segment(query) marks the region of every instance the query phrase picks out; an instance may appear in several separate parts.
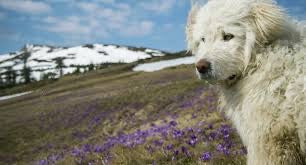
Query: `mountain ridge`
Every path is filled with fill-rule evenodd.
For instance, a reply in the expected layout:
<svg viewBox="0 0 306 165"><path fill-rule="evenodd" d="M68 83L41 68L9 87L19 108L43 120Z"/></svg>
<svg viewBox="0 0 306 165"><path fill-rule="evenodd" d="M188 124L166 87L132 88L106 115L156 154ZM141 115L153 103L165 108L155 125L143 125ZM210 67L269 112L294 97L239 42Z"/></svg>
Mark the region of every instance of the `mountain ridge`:
<svg viewBox="0 0 306 165"><path fill-rule="evenodd" d="M112 64L131 63L141 60L164 56L170 53L163 51L149 48L118 45L114 44L88 44L70 47L65 47L36 44L26 44L22 49L18 51L0 55L0 80L2 83L8 81L7 78L13 77L14 81L18 83L26 82L24 75L27 68L30 72L30 78L34 81L39 81L44 79L45 75L49 75L53 78L57 78L64 75L76 72L84 72L87 70L91 70L95 67L98 67L102 65Z"/></svg>

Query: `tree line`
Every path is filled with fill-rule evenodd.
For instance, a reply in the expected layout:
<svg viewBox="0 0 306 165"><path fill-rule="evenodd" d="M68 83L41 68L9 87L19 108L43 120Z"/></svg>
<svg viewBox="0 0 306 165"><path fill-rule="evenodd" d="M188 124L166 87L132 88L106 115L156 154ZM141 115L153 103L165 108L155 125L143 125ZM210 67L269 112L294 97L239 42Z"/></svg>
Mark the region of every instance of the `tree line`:
<svg viewBox="0 0 306 165"><path fill-rule="evenodd" d="M0 88L3 88L15 86L17 84L17 77L20 75L23 79L25 84L29 83L32 81L31 76L31 68L27 66L27 62L31 54L30 53L25 46L22 50L23 50L23 52L20 56L21 59L23 63L23 68L19 71L14 70L13 67L14 66L9 66L2 68L6 71L0 74Z"/></svg>
<svg viewBox="0 0 306 165"><path fill-rule="evenodd" d="M37 80L30 76L33 70L28 65L28 61L31 55L30 51L25 47L21 49L23 53L18 56L23 64L23 68L20 70L14 70L13 66L9 66L1 68L5 70L5 72L0 73L0 89L13 87L19 84L27 84ZM100 69L104 67L101 65L95 65L91 63L90 65L84 66L76 65L76 70L71 74L77 74L85 72ZM56 65L55 69L59 72L59 77L62 77L64 74L64 70L65 66L64 61L65 57L58 57L53 59ZM44 73L41 78L41 80L52 80L56 79L57 74L52 72L47 72L49 73ZM109 64L104 64L107 65Z"/></svg>

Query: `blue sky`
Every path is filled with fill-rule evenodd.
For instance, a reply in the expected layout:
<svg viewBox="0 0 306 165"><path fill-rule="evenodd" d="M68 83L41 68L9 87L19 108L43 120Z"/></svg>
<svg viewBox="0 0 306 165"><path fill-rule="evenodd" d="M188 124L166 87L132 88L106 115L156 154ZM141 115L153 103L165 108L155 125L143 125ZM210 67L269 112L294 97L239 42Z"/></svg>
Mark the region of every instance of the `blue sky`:
<svg viewBox="0 0 306 165"><path fill-rule="evenodd" d="M110 43L135 46L141 46L155 48L168 51L177 51L186 49L184 28L190 4L190 0L91 0L93 1L72 0L0 0L0 54L18 50L26 43L39 44L45 44L57 46L70 46L88 43ZM277 0L279 4L286 8L290 15L299 20L306 20L306 0Z"/></svg>

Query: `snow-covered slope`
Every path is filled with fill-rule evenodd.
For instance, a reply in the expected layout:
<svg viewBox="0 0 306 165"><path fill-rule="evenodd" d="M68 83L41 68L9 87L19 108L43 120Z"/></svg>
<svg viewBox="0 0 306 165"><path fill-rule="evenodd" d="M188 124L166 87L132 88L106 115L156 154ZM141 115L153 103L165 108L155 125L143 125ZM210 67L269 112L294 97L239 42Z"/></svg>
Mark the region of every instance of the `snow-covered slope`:
<svg viewBox="0 0 306 165"><path fill-rule="evenodd" d="M133 68L133 71L137 71L152 72L164 69L165 68L172 67L184 64L193 64L195 60L196 59L192 56L193 57L186 57L170 60L166 60L157 62L142 64L140 64Z"/></svg>
<svg viewBox="0 0 306 165"><path fill-rule="evenodd" d="M9 99L21 96L26 95L32 93L32 91L28 91L30 92L25 92L11 95L5 96L0 97L0 101Z"/></svg>
<svg viewBox="0 0 306 165"><path fill-rule="evenodd" d="M44 74L53 73L57 77L60 75L59 70L57 66L58 59L62 60L63 67L62 68L63 74L71 73L79 69L81 73L89 64L99 65L107 63L129 63L137 61L143 59L151 58L155 56L163 56L166 54L158 50L149 49L114 45L90 44L86 45L67 48L63 47L54 47L42 45L27 45L20 51L13 53L8 54L0 55L0 74L4 80L5 78L5 73L10 68L17 72L17 82L22 82L21 71L25 65L31 69L31 77L37 80L41 80ZM25 52L29 52L29 56L30 57L26 58Z"/></svg>

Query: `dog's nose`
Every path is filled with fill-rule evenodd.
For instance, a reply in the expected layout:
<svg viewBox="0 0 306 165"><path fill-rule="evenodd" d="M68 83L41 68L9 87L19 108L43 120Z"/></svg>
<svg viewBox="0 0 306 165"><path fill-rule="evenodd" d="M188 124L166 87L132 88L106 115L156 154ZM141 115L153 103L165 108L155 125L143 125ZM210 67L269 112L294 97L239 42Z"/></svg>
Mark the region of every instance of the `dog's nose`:
<svg viewBox="0 0 306 165"><path fill-rule="evenodd" d="M210 68L210 63L208 61L201 59L203 60L201 60L196 63L196 67L198 71L198 72L203 74L207 73Z"/></svg>

